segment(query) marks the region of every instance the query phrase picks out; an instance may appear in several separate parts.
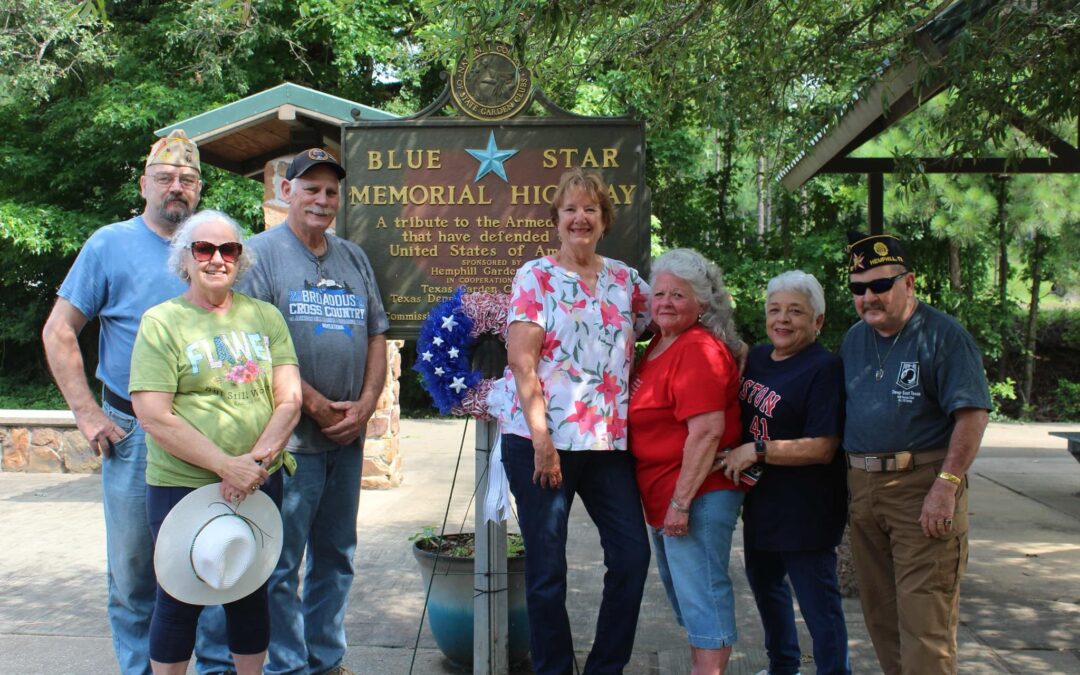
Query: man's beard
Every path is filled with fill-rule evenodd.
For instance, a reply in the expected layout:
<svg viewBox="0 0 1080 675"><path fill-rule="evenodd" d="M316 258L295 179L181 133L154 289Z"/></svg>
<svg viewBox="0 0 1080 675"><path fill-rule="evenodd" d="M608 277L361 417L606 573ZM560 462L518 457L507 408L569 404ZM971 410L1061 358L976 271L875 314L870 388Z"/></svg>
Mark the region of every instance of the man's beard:
<svg viewBox="0 0 1080 675"><path fill-rule="evenodd" d="M191 209L186 203L178 199L165 201L158 210L159 215L162 220L173 225L178 225L191 215ZM169 207L173 202L180 206L179 210L175 210L171 211Z"/></svg>

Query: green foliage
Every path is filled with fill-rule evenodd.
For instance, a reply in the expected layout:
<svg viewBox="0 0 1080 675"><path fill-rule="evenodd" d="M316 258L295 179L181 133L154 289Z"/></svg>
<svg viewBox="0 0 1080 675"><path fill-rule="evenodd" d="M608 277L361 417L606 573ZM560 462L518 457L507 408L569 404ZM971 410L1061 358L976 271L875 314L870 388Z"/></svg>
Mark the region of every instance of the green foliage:
<svg viewBox="0 0 1080 675"><path fill-rule="evenodd" d="M1005 401L1016 401L1018 397L1016 391L1016 382L1011 377L999 382L991 382L989 386L993 407L990 413L992 421L1004 421L1012 419L1002 412L1002 403Z"/></svg>
<svg viewBox="0 0 1080 675"><path fill-rule="evenodd" d="M1058 407L1058 413L1055 417L1060 421L1080 422L1080 382L1075 382L1064 379L1058 379L1055 397Z"/></svg>
<svg viewBox="0 0 1080 675"><path fill-rule="evenodd" d="M6 374L0 375L0 409L67 410L67 405L60 393L52 381L38 373L37 376L13 375Z"/></svg>
<svg viewBox="0 0 1080 675"><path fill-rule="evenodd" d="M464 533L439 535L435 526L426 526L420 531L409 537L409 541L415 542L417 547L425 551L458 558L473 558L475 554L475 535L471 533ZM523 557L525 553L523 541L520 533L507 533L507 558Z"/></svg>

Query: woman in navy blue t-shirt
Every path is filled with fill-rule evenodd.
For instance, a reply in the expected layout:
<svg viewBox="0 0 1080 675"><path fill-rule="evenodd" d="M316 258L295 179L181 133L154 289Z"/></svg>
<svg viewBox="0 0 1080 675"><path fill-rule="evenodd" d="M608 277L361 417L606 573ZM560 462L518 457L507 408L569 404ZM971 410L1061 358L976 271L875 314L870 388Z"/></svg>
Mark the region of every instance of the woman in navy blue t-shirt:
<svg viewBox="0 0 1080 675"><path fill-rule="evenodd" d="M763 622L769 665L767 675L793 675L799 672L801 658L791 594L793 589L813 641L813 656L819 675L850 674L847 637L836 571L836 552L846 521L846 478L842 451L837 451L843 426L843 381L841 360L815 341L824 319L825 302L821 286L812 275L791 270L774 278L768 283L765 313L769 343L752 348L739 388L744 442L716 462L731 479L755 464L766 465L756 485L747 496L744 507L744 539L746 572Z"/></svg>

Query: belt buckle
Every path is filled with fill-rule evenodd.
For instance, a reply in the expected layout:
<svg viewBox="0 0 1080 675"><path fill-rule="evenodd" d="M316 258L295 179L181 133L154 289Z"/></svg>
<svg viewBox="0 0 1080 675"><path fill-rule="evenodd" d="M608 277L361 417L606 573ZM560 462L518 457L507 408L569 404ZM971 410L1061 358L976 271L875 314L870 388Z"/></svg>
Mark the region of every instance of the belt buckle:
<svg viewBox="0 0 1080 675"><path fill-rule="evenodd" d="M883 458L876 456L862 456L861 459L863 463L863 470L867 472L880 472L885 470L884 465Z"/></svg>

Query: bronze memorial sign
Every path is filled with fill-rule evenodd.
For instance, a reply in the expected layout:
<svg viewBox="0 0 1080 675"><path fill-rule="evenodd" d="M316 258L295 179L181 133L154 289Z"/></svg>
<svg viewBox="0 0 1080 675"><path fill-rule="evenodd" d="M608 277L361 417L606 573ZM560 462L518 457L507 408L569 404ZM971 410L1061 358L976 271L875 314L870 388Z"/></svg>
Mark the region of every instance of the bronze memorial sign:
<svg viewBox="0 0 1080 675"><path fill-rule="evenodd" d="M644 124L626 118L585 118L565 114L548 117L533 117L496 121L446 117L431 117L354 123L343 128L342 157L348 173L343 188L339 233L360 244L370 256L391 323L389 338L415 338L429 310L463 284L470 292L508 292L516 269L527 260L554 253L559 245L548 207L561 173L574 166L599 170L609 184L616 213L615 223L598 248L603 255L620 259L645 272L648 252L648 196L644 181ZM521 105L519 83L507 74L502 52L497 59L488 53L488 65L495 65L494 73L455 73L451 86L455 99L469 97L473 110L460 106L471 116ZM455 91L453 80L472 83L473 93Z"/></svg>

